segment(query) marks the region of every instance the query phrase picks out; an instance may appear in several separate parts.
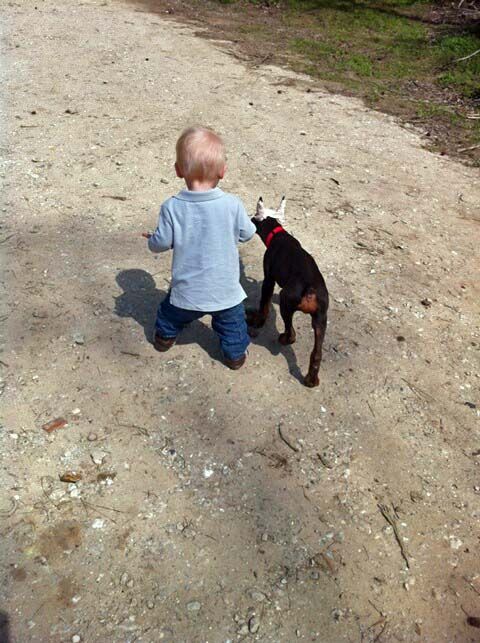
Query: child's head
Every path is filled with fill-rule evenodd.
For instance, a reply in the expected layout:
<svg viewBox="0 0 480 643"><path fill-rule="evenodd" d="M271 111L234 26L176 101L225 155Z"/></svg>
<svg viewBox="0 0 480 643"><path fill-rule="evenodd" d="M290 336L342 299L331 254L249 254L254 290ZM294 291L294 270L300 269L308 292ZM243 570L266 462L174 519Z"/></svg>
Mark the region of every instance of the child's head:
<svg viewBox="0 0 480 643"><path fill-rule="evenodd" d="M185 179L188 184L194 181L216 185L224 176L226 159L224 143L220 137L210 129L202 127L190 127L182 133L176 144L176 168L178 176Z"/></svg>

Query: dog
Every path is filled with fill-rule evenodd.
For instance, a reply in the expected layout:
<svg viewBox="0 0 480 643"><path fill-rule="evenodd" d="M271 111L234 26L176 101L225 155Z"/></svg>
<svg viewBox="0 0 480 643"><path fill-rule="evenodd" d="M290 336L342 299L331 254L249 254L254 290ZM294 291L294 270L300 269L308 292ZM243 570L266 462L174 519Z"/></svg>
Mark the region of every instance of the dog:
<svg viewBox="0 0 480 643"><path fill-rule="evenodd" d="M304 379L304 384L311 388L319 385L318 373L322 357L322 349L327 323L327 314L329 303L328 291L323 277L313 257L304 250L299 242L283 228L286 200L284 195L277 210L272 210L265 207L261 196L257 202L256 213L252 218L256 231L266 246L263 262L264 273L259 310L247 313L247 323L250 327L259 328L264 325L268 316L275 285L280 285L280 310L285 326L285 332L279 335L279 340L282 345L293 344L297 338L292 322L295 312L300 311L311 316L315 340L314 347L311 354L308 372Z"/></svg>

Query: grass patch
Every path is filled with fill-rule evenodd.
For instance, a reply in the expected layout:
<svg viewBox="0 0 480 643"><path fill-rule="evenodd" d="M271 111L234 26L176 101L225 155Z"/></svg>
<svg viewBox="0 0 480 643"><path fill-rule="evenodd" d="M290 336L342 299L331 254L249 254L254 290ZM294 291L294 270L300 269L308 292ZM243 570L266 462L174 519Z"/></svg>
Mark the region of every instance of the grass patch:
<svg viewBox="0 0 480 643"><path fill-rule="evenodd" d="M140 3L165 9L174 6L176 16L189 19L205 27L203 34L234 41L248 58L261 64L267 61L286 66L320 79L329 89L362 97L372 107L398 116L407 121L420 122L437 149L453 154L477 143L480 137L480 120L473 118L480 113L480 54L460 61L480 48L480 7L478 11L476 30L470 13L460 20L458 4L428 0L135 0ZM461 158L480 159L480 148L467 153L461 152Z"/></svg>

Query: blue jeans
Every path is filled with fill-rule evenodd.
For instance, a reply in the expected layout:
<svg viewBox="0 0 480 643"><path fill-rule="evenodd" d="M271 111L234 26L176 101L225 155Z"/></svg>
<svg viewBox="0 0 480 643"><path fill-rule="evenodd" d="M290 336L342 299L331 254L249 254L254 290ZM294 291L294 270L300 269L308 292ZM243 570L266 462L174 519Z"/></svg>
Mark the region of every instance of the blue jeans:
<svg viewBox="0 0 480 643"><path fill-rule="evenodd" d="M243 303L228 309L212 312L205 312L178 308L170 303L170 292L158 308L155 326L156 331L162 338L174 338L190 323L208 314L212 316L212 327L219 338L222 350L226 359L237 360L244 355L250 342L248 334Z"/></svg>

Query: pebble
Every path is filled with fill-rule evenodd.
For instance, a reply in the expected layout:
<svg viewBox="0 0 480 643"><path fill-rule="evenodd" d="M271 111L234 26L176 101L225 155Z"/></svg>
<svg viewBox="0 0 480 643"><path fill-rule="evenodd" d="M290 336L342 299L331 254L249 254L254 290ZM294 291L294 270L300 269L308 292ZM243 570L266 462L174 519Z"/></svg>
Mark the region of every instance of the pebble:
<svg viewBox="0 0 480 643"><path fill-rule="evenodd" d="M74 333L73 338L74 342L79 345L83 345L85 343L85 339L84 334L76 332L78 333Z"/></svg>
<svg viewBox="0 0 480 643"><path fill-rule="evenodd" d="M250 594L251 598L256 601L258 602L262 602L266 599L266 595L264 593L257 591L251 591Z"/></svg>
<svg viewBox="0 0 480 643"><path fill-rule="evenodd" d="M244 624L238 629L237 634L240 636L245 636L249 634L249 626L246 624Z"/></svg>
<svg viewBox="0 0 480 643"><path fill-rule="evenodd" d="M81 414L81 410L78 408L76 408L72 410L72 415L79 415Z"/></svg>
<svg viewBox="0 0 480 643"><path fill-rule="evenodd" d="M257 616L252 616L249 621L248 624L248 628L249 632L253 634L257 633L260 627L260 621Z"/></svg>
<svg viewBox="0 0 480 643"><path fill-rule="evenodd" d="M462 542L459 538L451 536L450 537L450 545L452 549L457 550L461 547L463 543Z"/></svg>
<svg viewBox="0 0 480 643"><path fill-rule="evenodd" d="M95 450L90 453L90 456L95 465L101 465L105 459L107 455L104 451L99 450Z"/></svg>
<svg viewBox="0 0 480 643"><path fill-rule="evenodd" d="M201 603L197 601L192 601L187 604L187 610L190 612L198 612L201 608Z"/></svg>
<svg viewBox="0 0 480 643"><path fill-rule="evenodd" d="M169 180L165 178L161 178L160 181L161 183L165 184L169 184Z"/></svg>
<svg viewBox="0 0 480 643"><path fill-rule="evenodd" d="M81 636L77 634L75 635L73 635L71 640L72 642L73 643L80 643L81 639Z"/></svg>
<svg viewBox="0 0 480 643"><path fill-rule="evenodd" d="M102 519L98 518L94 520L94 521L92 524L92 528L95 529L103 529L105 525L105 521Z"/></svg>
<svg viewBox="0 0 480 643"><path fill-rule="evenodd" d="M120 580L120 584L124 586L126 586L130 579L128 573L124 572L121 577Z"/></svg>
<svg viewBox="0 0 480 643"><path fill-rule="evenodd" d="M147 603L147 608L149 609L153 609L154 607L154 602L150 600Z"/></svg>
<svg viewBox="0 0 480 643"><path fill-rule="evenodd" d="M89 442L93 442L97 440L98 439L98 435L95 433L92 432L88 434L87 439Z"/></svg>

